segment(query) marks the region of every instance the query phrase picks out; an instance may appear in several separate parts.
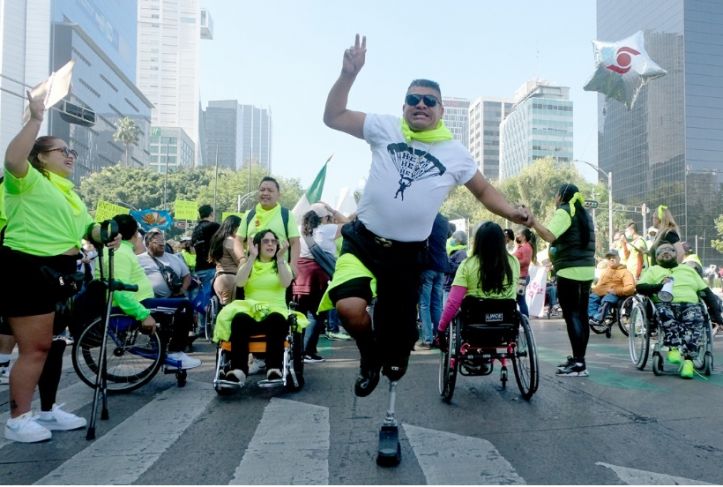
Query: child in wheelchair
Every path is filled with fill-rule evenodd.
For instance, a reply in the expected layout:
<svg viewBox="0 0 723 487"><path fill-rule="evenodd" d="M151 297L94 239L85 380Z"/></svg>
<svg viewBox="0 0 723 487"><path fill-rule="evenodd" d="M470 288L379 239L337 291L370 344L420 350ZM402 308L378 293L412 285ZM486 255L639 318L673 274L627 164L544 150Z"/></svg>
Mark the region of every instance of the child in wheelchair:
<svg viewBox="0 0 723 487"><path fill-rule="evenodd" d="M489 221L481 224L475 235L474 244L472 254L461 263L456 274L438 326L436 345L446 351L446 330L460 308L465 297L471 296L483 299L506 300L516 300L516 285L519 277L520 267L517 258L507 252L505 244L505 236L502 229L498 224Z"/></svg>
<svg viewBox="0 0 723 487"><path fill-rule="evenodd" d="M657 264L643 271L636 289L638 293L653 297L659 323L664 333L663 345L669 347L667 361L673 364L680 364L680 376L684 378L692 378L695 370L693 361L699 350L699 341L707 325L698 301L700 296L708 307L711 320L716 323L723 323L719 301L705 282L692 267L678 264L676 257L676 250L671 244L663 243L656 250L655 255ZM666 293L659 294L667 283ZM667 289L672 283L672 290Z"/></svg>
<svg viewBox="0 0 723 487"><path fill-rule="evenodd" d="M622 298L633 295L635 291L635 281L632 274L625 265L621 264L618 250L611 249L605 254L605 258L608 262L608 266L603 272L597 284L592 286L589 301L588 311L589 319L591 325L598 325L603 322L609 310Z"/></svg>

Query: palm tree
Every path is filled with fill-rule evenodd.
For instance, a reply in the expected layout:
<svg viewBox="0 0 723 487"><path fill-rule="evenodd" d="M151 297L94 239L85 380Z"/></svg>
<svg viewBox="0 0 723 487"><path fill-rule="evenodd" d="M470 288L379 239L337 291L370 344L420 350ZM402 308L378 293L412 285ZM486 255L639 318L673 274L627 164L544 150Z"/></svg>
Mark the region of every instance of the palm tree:
<svg viewBox="0 0 723 487"><path fill-rule="evenodd" d="M125 147L125 166L129 168L129 149L131 144L137 145L139 141L140 129L136 124L134 120L129 117L123 117L117 121L117 129L113 136L114 141L123 143Z"/></svg>

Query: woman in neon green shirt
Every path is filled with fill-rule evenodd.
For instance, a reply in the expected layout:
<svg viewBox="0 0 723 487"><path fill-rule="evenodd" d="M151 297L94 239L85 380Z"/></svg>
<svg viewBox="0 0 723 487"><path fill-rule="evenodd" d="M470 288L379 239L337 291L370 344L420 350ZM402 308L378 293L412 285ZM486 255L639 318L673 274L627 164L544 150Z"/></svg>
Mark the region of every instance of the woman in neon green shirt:
<svg viewBox="0 0 723 487"><path fill-rule="evenodd" d="M7 224L0 260L5 276L12 276L12 281L5 284L0 295L0 311L6 316L19 347L19 355L10 375L10 416L4 430L5 439L22 442L44 441L51 437L51 430L67 430L85 427L85 419L63 411L54 403L61 371L64 342L52 341L56 302L66 298L58 288L58 279L50 278L48 269L62 275L74 274L82 238L86 237L98 242L100 233L83 203L74 191L70 180L77 154L60 138L49 136L37 138L45 110L43 96L33 97L28 93L30 119L8 146L5 156L5 209ZM40 383L41 413L33 418L30 405L35 388ZM119 235L112 244L116 248L121 244Z"/></svg>
<svg viewBox="0 0 723 487"><path fill-rule="evenodd" d="M282 379L281 371L283 356L284 341L288 331L288 307L286 301L286 290L291 283L292 277L291 269L285 259L288 242L279 243L277 235L272 230L260 230L254 237L249 247L248 260L239 268L236 280L236 286L244 288L244 300L236 300L224 307L219 314L214 332L214 341L230 339L232 349L230 354L231 368L225 375L225 379L243 385L248 374L248 352L249 338L254 335L266 334L266 354L267 380Z"/></svg>

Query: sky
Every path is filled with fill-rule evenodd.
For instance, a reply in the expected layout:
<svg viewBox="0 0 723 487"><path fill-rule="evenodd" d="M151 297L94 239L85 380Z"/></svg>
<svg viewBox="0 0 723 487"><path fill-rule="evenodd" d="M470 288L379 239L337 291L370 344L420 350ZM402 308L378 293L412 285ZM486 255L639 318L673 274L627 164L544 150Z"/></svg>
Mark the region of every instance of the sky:
<svg viewBox="0 0 723 487"><path fill-rule="evenodd" d="M325 160L333 154L327 173L323 199L333 205L342 186L357 189L369 171L371 159L368 145L362 140L326 127L321 120L328 91L339 75L344 50L353 44L356 32L367 36L367 60L351 91L348 108L365 112L401 115L404 94L411 79L428 78L440 82L443 96L473 99L478 97L509 98L526 80L540 78L569 88L574 107L574 158L597 164L597 94L581 90L594 71L593 42L595 35L595 0L450 0L446 1L372 0L357 1L287 0L252 1L232 0L201 0L201 5L209 10L214 23L214 39L201 41L201 98L204 108L209 100L236 99L241 103L270 108L272 115L272 174L300 179L304 189L310 185ZM591 181L595 176L595 170L580 164L581 172Z"/></svg>

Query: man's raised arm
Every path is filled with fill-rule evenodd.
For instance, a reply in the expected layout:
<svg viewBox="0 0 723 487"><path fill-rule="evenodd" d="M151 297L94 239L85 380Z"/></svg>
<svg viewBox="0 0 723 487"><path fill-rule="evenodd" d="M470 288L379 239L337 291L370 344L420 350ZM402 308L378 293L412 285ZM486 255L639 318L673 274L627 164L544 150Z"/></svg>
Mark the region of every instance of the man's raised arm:
<svg viewBox="0 0 723 487"><path fill-rule="evenodd" d="M323 119L325 124L331 128L344 132L359 138L363 138L363 128L366 115L365 113L347 109L348 97L351 87L364 64L366 51L366 38L357 34L354 45L346 50L344 54L342 70L339 77L332 87L327 98Z"/></svg>
<svg viewBox="0 0 723 487"><path fill-rule="evenodd" d="M496 214L516 223L531 226L535 220L526 208L517 208L511 205L498 190L487 181L478 170L475 175L465 185L470 191L487 209Z"/></svg>

